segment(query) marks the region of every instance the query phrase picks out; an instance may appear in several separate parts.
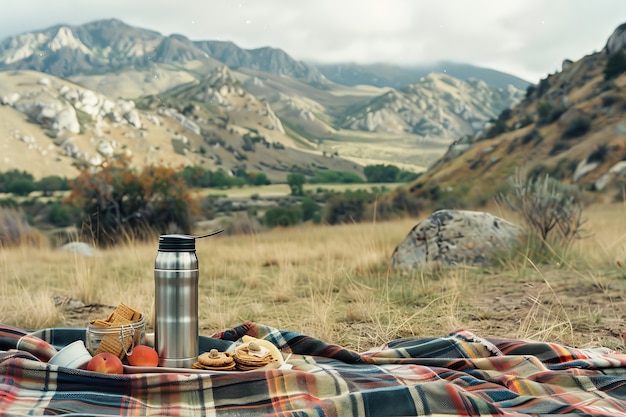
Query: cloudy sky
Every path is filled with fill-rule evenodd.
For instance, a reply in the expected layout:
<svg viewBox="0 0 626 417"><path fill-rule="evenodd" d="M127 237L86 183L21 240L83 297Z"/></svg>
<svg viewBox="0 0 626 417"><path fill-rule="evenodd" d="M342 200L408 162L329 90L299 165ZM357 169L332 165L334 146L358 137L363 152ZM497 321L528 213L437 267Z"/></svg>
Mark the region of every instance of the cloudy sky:
<svg viewBox="0 0 626 417"><path fill-rule="evenodd" d="M0 39L23 32L41 29L60 23L75 25L99 19L118 18L129 24L157 31L165 35L175 33L184 35L193 40L229 40L244 48L269 46L283 49L296 59L318 62L348 62L369 63L382 62L413 65L443 60L469 63L510 73L534 82L559 69L564 58L576 60L586 55L601 50L615 28L626 21L626 0L201 0L3 0L0 18Z"/></svg>

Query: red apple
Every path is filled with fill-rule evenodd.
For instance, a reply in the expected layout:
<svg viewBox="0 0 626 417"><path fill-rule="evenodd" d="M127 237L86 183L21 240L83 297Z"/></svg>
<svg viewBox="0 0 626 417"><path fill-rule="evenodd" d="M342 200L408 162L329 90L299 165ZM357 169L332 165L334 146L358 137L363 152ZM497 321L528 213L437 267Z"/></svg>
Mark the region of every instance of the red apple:
<svg viewBox="0 0 626 417"><path fill-rule="evenodd" d="M92 371L113 374L123 374L123 365L120 359L115 355L109 352L104 352L94 356L87 364L87 370Z"/></svg>
<svg viewBox="0 0 626 417"><path fill-rule="evenodd" d="M149 346L143 345L138 345L133 348L131 354L127 354L127 359L130 365L137 366L142 366L151 367L158 366L158 362L159 358L156 350Z"/></svg>

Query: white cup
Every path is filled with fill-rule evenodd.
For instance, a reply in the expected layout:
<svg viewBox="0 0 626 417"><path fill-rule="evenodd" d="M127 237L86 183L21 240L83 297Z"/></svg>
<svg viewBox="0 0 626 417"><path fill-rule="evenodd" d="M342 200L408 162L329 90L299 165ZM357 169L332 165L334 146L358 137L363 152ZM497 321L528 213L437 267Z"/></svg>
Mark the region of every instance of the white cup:
<svg viewBox="0 0 626 417"><path fill-rule="evenodd" d="M86 369L87 364L91 359L92 357L82 340L77 340L59 350L48 362L50 364L77 369Z"/></svg>

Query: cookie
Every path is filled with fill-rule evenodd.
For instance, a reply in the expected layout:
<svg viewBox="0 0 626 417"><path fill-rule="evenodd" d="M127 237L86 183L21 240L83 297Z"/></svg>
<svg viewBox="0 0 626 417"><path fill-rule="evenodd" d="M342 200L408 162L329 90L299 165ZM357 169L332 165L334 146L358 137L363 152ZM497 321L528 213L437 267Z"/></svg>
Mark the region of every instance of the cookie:
<svg viewBox="0 0 626 417"><path fill-rule="evenodd" d="M241 345L236 348L233 357L236 364L236 369L239 370L244 371L256 369L266 366L274 360L268 349L263 348L253 341Z"/></svg>
<svg viewBox="0 0 626 417"><path fill-rule="evenodd" d="M208 352L206 352L198 356L198 361L192 364L192 368L198 369L213 370L230 370L234 369L236 365L232 356L227 352L220 352L216 349L212 349Z"/></svg>

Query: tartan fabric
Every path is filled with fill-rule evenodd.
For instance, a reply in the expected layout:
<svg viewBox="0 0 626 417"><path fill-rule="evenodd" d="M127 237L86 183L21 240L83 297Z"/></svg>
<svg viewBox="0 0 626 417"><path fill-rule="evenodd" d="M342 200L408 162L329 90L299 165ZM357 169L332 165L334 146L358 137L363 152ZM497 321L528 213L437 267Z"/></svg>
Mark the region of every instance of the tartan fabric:
<svg viewBox="0 0 626 417"><path fill-rule="evenodd" d="M0 415L65 415L254 416L259 415L300 416L523 415L552 415L563 414L617 416L626 416L626 355L605 349L576 349L551 343L506 339L484 339L462 330L440 338L412 338L393 341L384 346L360 354L299 333L280 330L254 323L245 323L209 337L201 336L200 345L203 351L215 347L233 350L244 334L269 340L291 356L292 369L239 372L175 373L156 373L109 375L49 365L45 362L52 352L85 334L84 329L47 329L31 333L0 324L0 349L4 350L0 359Z"/></svg>

